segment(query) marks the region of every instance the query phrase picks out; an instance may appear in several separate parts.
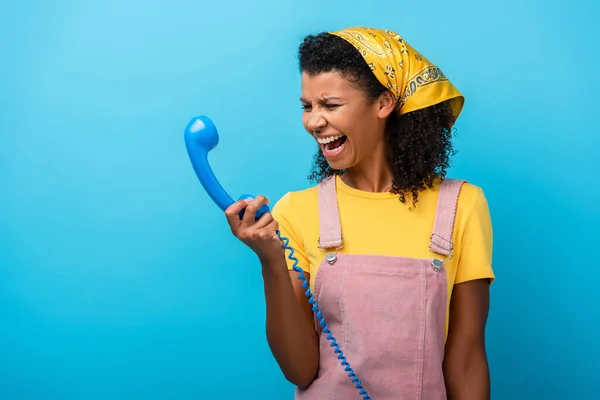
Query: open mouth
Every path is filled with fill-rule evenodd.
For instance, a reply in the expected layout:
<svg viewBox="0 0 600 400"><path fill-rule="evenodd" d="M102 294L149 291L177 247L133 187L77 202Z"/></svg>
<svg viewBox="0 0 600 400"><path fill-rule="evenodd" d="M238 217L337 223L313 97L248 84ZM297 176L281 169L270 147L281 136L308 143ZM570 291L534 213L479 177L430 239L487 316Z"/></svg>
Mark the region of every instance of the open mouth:
<svg viewBox="0 0 600 400"><path fill-rule="evenodd" d="M320 145L325 156L334 156L338 154L342 151L345 146L347 139L346 135L341 134L341 135L332 136L323 138L318 138L317 141Z"/></svg>

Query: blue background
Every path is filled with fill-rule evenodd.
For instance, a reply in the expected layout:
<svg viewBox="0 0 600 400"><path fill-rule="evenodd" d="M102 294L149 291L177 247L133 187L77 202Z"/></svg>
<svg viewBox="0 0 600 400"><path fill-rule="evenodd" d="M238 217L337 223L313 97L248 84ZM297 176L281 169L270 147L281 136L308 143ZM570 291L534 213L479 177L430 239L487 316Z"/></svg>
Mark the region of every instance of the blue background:
<svg viewBox="0 0 600 400"><path fill-rule="evenodd" d="M302 129L296 49L305 34L355 25L370 25L397 30L416 48L439 65L468 98L458 126L457 155L452 174L484 187L494 219L496 281L487 332L494 399L592 399L597 388L600 326L597 308L599 203L598 130L598 28L592 23L600 8L593 0L577 2L514 0L487 3L468 1L388 2L375 8L362 1L183 1L2 1L0 8L0 399L291 399L292 387L284 380L270 354L264 334L264 304L260 268L254 255L231 235L222 214L206 196L193 173L181 137L188 120L199 113L211 116L220 131L222 141L209 160L222 184L235 197L244 192L267 195L273 203L287 191L304 187L315 145Z"/></svg>

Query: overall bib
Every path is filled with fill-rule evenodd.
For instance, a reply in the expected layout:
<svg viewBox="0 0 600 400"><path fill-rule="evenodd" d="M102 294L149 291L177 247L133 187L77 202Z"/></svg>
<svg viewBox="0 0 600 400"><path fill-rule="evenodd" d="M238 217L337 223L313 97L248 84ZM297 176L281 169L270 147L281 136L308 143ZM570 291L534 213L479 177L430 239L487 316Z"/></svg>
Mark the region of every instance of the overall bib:
<svg viewBox="0 0 600 400"><path fill-rule="evenodd" d="M447 281L444 260L452 257L452 237L458 197L463 181L446 179L442 181L430 243L431 258L420 259L416 258L336 253L343 245L334 177L326 180L319 185L320 247L327 254L319 268L315 279L314 294L329 328L354 371L373 400L446 400L446 393L442 365L444 356L447 303ZM320 366L317 378L306 390L296 389L296 400L346 400L363 398L342 365L321 326L317 326L319 336Z"/></svg>

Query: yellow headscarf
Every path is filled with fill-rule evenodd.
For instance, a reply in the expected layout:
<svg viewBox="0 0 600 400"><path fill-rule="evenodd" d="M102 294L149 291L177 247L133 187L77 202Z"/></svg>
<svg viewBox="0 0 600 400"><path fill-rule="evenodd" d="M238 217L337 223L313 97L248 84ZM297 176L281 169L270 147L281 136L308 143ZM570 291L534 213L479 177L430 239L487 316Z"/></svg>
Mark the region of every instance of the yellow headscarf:
<svg viewBox="0 0 600 400"><path fill-rule="evenodd" d="M390 30L377 29L368 27L353 27L330 33L344 39L355 47L366 61L377 79L394 94L397 103L396 106L399 113L403 114L433 105L449 99L455 119L458 118L464 104L464 97L447 78L440 69L416 51L398 34Z"/></svg>

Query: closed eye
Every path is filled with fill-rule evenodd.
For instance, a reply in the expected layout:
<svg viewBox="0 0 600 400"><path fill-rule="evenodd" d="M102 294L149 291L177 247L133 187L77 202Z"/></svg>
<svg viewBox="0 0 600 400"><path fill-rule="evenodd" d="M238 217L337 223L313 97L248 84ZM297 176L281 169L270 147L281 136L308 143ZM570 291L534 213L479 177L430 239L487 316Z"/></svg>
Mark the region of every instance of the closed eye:
<svg viewBox="0 0 600 400"><path fill-rule="evenodd" d="M336 109L336 108L341 106L341 104L331 104L327 103L329 104L324 104L323 107L329 110L331 110ZM307 104L303 104L302 107L303 110L307 111L311 109L312 107L311 105Z"/></svg>

